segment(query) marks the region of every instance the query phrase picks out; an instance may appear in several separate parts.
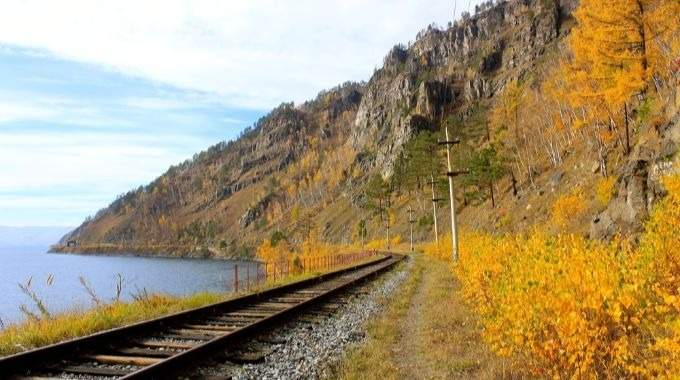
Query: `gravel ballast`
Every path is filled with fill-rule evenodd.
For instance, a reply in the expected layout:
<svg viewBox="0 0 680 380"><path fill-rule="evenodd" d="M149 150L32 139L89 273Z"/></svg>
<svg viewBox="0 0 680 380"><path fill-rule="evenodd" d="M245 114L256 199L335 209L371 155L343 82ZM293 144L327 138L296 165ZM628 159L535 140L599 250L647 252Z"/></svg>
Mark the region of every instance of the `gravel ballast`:
<svg viewBox="0 0 680 380"><path fill-rule="evenodd" d="M366 322L383 311L386 306L385 300L401 285L407 276L412 264L410 259L406 263L385 274L377 281L358 288L341 297L329 302L340 306L330 313L321 306L325 312L321 312L294 319L274 331L256 339L262 342L269 342L266 352L259 352L260 360L243 364L237 364L227 356L234 353L225 353L227 359L215 362L193 372L205 376L224 376L234 379L315 379L329 377L330 367L339 361L350 346L362 342L365 338ZM257 343L250 343L241 348L241 352L245 352L247 357L258 357Z"/></svg>

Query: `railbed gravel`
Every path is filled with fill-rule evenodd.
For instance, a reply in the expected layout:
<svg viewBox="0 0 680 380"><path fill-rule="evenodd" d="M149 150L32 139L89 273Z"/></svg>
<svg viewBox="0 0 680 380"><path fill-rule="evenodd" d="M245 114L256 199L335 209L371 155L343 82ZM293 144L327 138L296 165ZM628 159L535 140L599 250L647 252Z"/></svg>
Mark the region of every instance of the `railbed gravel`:
<svg viewBox="0 0 680 380"><path fill-rule="evenodd" d="M376 282L365 285L343 297L346 302L340 303L340 307L325 316L306 317L304 322L294 319L286 323L284 328L277 329L259 338L260 341L281 342L271 346L271 352L267 353L263 361L258 363L238 364L223 360L197 370L189 377L194 379L196 375L205 376L225 376L232 379L321 379L331 376L331 367L340 361L349 347L365 340L366 334L366 322L384 310L386 306L385 300L403 283L412 265L412 259L385 274ZM249 352L247 343L240 351Z"/></svg>

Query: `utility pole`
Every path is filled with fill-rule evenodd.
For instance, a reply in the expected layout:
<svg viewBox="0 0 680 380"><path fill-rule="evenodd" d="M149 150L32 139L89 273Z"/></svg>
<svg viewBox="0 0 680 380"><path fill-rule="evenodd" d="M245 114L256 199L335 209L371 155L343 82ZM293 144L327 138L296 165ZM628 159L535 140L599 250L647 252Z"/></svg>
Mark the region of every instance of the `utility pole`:
<svg viewBox="0 0 680 380"><path fill-rule="evenodd" d="M359 225L360 226L361 244L362 250L364 249L365 245L365 236L367 232L367 230L365 218L362 218Z"/></svg>
<svg viewBox="0 0 680 380"><path fill-rule="evenodd" d="M389 251L391 247L390 234L390 214L389 209L391 205L391 203L389 197L386 200L386 206L385 210L386 216L387 236L387 250Z"/></svg>
<svg viewBox="0 0 680 380"><path fill-rule="evenodd" d="M432 194L433 216L434 226L435 240L437 244L439 243L438 234L438 226L437 207L437 203L446 199L436 198L435 187L436 182L433 174L431 174L429 183L431 186Z"/></svg>
<svg viewBox="0 0 680 380"><path fill-rule="evenodd" d="M460 140L450 140L449 135L448 126L445 129L445 136L446 140L438 142L441 145L445 145L447 150L447 174L449 186L450 211L451 217L452 241L452 258L454 262L459 260L458 239L458 235L455 210L455 200L453 182L454 177L468 173L465 171L452 171L451 152L452 146L460 143Z"/></svg>
<svg viewBox="0 0 680 380"><path fill-rule="evenodd" d="M413 212L414 212L411 206L409 204L408 212L408 216L409 214L408 220L410 227L410 249L412 253L414 250L413 231L413 223L414 225L415 221L413 218Z"/></svg>

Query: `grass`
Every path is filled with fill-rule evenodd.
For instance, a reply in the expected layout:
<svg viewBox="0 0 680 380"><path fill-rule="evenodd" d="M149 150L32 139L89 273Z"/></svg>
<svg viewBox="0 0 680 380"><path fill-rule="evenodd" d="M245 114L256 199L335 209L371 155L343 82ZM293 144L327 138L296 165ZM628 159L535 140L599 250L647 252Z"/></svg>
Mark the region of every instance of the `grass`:
<svg viewBox="0 0 680 380"><path fill-rule="evenodd" d="M132 302L116 302L109 304L97 306L88 310L74 310L58 314L49 318L31 319L16 325L11 325L0 332L0 355L7 355L46 345L145 320L192 308L198 307L226 299L227 295L211 293L201 293L186 297L173 297L161 295L150 295L144 299Z"/></svg>
<svg viewBox="0 0 680 380"><path fill-rule="evenodd" d="M493 354L481 337L481 329L474 314L465 307L458 291L458 283L449 269L440 262L420 254L416 254L411 274L393 297L384 301L389 303L386 312L367 327L368 338L365 343L352 349L345 358L334 370L336 379L362 379L366 378L401 379L501 378L515 376L508 371L509 363Z"/></svg>
<svg viewBox="0 0 680 380"><path fill-rule="evenodd" d="M355 347L349 351L344 361L334 369L335 377L342 379L395 379L402 378L400 369L393 355L393 350L400 341L400 323L407 315L410 305L410 301L413 297L421 280L423 268L419 260L417 260L408 278L391 299L383 299L379 302L390 303L384 315L367 325L368 339L363 345Z"/></svg>
<svg viewBox="0 0 680 380"><path fill-rule="evenodd" d="M86 310L76 309L57 314L49 313L45 306L45 311L38 314L29 314L28 319L24 322L7 326L3 329L0 324L0 357L55 343L134 323L152 319L166 315L227 300L246 293L199 293L185 297L178 297L142 292L134 296L135 300L131 302L120 302L107 303L96 302L94 307ZM311 278L324 273L320 271L314 271L273 280L251 288L249 292L255 292ZM32 290L29 295L35 303L44 306L44 302ZM98 299L92 290L83 284L87 292L92 294L93 300ZM343 268L332 268L338 270Z"/></svg>

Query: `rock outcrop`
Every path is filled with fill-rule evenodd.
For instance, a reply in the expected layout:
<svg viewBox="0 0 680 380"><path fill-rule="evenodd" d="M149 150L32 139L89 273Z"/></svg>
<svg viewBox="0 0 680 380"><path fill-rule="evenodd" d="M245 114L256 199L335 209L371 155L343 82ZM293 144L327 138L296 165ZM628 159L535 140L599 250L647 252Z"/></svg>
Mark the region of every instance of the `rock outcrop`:
<svg viewBox="0 0 680 380"><path fill-rule="evenodd" d="M354 149L375 152L374 166L386 177L390 175L395 158L413 134L416 127L420 127L423 123L414 122L413 115L418 115L430 120L437 118L443 111L492 96L510 78L519 76L532 68L538 58L558 36L561 20L562 6L570 6L556 1L525 0L521 1L503 1L455 24L446 31L431 27L419 34L415 42L409 47L397 46L391 50L384 60L385 66L378 71L368 83L357 115L350 142Z"/></svg>
<svg viewBox="0 0 680 380"><path fill-rule="evenodd" d="M673 163L669 161L669 157L673 157L678 151L680 147L680 116L676 116L674 120L661 127L656 133L657 137L656 141L647 141L635 147L627 163L623 167L616 184L616 194L604 211L595 216L591 224L590 233L591 238L610 239L616 235L627 236L636 235L642 232L644 222L656 201L665 195L665 190L660 182L660 177L673 170Z"/></svg>

